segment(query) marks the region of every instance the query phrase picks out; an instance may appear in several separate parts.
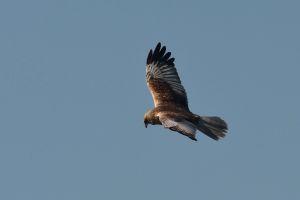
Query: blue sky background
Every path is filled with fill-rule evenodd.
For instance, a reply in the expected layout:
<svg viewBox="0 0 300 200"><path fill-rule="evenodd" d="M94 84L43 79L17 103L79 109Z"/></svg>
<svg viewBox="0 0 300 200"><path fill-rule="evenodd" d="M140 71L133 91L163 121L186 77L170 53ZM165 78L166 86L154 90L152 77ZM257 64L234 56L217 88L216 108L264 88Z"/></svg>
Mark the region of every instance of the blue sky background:
<svg viewBox="0 0 300 200"><path fill-rule="evenodd" d="M300 162L299 158L300 92L300 50L299 1L157 1L80 1L74 0L40 1L15 1L1 0L0 8L0 199L10 200L97 199L207 199L242 199L246 200L261 199L300 199ZM229 135L223 140L216 142L201 134L196 135L199 141L195 142L181 135L158 126L144 128L143 119L144 112L152 107L153 103L145 83L145 62L149 48L154 48L159 40L176 58L175 62L182 81L187 91L191 110L197 114L222 116L229 124Z"/></svg>

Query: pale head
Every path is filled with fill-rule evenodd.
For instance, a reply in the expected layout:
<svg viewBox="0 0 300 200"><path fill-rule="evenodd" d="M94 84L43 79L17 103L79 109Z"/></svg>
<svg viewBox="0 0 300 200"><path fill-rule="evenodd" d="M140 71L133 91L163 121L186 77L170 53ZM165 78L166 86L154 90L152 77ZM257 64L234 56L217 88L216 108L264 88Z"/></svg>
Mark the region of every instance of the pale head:
<svg viewBox="0 0 300 200"><path fill-rule="evenodd" d="M153 110L148 110L144 115L144 123L146 128L147 128L148 124L152 124L153 126L154 122L153 119L154 115Z"/></svg>

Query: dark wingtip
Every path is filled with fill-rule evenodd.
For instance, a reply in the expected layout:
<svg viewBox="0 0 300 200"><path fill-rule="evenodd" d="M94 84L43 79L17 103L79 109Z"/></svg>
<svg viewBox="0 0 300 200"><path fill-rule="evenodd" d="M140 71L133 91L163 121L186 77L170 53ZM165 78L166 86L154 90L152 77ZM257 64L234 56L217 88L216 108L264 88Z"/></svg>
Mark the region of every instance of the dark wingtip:
<svg viewBox="0 0 300 200"><path fill-rule="evenodd" d="M171 52L167 52L162 59L164 60L168 60L170 58L171 54Z"/></svg>
<svg viewBox="0 0 300 200"><path fill-rule="evenodd" d="M161 45L161 42L157 42L159 43L156 45L157 46L155 47L160 49Z"/></svg>
<svg viewBox="0 0 300 200"><path fill-rule="evenodd" d="M151 49L148 55L147 60L147 65L153 62L154 62L158 61L167 63L171 65L174 65L174 58L170 58L171 54L171 52L166 52L166 46L161 46L161 42L158 42L154 50Z"/></svg>
<svg viewBox="0 0 300 200"><path fill-rule="evenodd" d="M166 51L166 47L164 46L163 46L160 51L158 57L159 59L163 59L164 56Z"/></svg>
<svg viewBox="0 0 300 200"><path fill-rule="evenodd" d="M152 54L153 56L152 51L152 49L151 49L148 54L147 59L147 60L146 64L150 64L152 59Z"/></svg>
<svg viewBox="0 0 300 200"><path fill-rule="evenodd" d="M167 61L169 65L174 65L175 58L173 57L167 60Z"/></svg>
<svg viewBox="0 0 300 200"><path fill-rule="evenodd" d="M153 59L157 60L158 58L161 47L161 43L159 42L155 48L153 54Z"/></svg>

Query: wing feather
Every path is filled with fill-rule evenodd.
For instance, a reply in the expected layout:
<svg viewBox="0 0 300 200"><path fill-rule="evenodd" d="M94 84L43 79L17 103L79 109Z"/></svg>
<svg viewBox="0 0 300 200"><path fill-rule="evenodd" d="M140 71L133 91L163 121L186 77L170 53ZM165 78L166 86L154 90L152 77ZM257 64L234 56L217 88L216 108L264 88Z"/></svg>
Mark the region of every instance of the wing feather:
<svg viewBox="0 0 300 200"><path fill-rule="evenodd" d="M181 83L181 81L176 70L174 62L175 58L170 58L171 54L170 52L166 52L166 48L164 45L161 49L161 43L158 43L154 51L150 50L147 58L146 73L146 78L147 84L152 95L154 101L155 107L163 105L170 105L170 104L183 107L188 109L188 102L186 92L184 88Z"/></svg>
<svg viewBox="0 0 300 200"><path fill-rule="evenodd" d="M196 135L197 127L192 123L184 119L179 119L175 117L169 116L170 115L159 113L161 114L158 114L160 120L162 124L165 128L169 128L170 130L178 132L184 135L189 137L194 140L196 140L195 135Z"/></svg>

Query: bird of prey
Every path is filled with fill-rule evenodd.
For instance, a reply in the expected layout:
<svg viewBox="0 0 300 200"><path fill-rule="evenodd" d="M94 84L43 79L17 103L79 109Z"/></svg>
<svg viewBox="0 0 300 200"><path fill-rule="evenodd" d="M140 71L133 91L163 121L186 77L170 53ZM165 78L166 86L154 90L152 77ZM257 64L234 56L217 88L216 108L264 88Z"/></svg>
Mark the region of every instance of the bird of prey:
<svg viewBox="0 0 300 200"><path fill-rule="evenodd" d="M157 125L163 125L164 127L177 132L188 137L193 140L197 141L195 136L197 129L212 139L217 140L224 137L227 130L227 125L225 121L218 117L214 116L212 117L202 116L192 113L189 109L188 104L187 95L176 70L173 56L171 59L171 52L166 52L166 48L164 45L161 49L161 43L158 43L153 52L151 49L148 55L146 63L146 81L154 102L154 109L147 111L144 116L144 122L146 129L148 124Z"/></svg>

